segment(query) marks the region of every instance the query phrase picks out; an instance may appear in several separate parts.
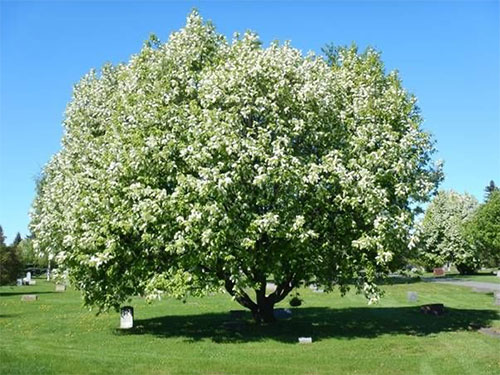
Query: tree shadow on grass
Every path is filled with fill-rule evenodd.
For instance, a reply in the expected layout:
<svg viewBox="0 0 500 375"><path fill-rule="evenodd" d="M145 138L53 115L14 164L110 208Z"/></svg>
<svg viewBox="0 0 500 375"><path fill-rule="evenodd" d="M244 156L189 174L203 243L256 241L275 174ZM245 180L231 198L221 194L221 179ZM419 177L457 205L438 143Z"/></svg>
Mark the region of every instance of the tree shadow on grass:
<svg viewBox="0 0 500 375"><path fill-rule="evenodd" d="M307 308L293 309L293 319L279 321L272 325L257 325L251 319L250 313L246 312L242 318L237 320L230 318L229 314L217 313L177 316L166 316L148 319L136 320L134 328L129 330L116 330L120 334L140 335L149 334L164 338L183 337L188 341L197 341L208 339L218 343L238 343L260 341L269 339L285 343L297 343L299 336L312 337L314 342L329 338L349 339L362 338L373 338L383 335L409 335L424 336L445 332L467 330L488 326L492 320L498 319L498 312L494 310L473 310L448 308L443 316L431 316L420 313L419 306L414 307L368 307L333 309L329 308Z"/></svg>
<svg viewBox="0 0 500 375"><path fill-rule="evenodd" d="M0 292L0 297L5 297L21 295L27 295L31 294L35 295L42 294L50 294L55 293L57 292L49 291L34 291L26 290L22 292Z"/></svg>

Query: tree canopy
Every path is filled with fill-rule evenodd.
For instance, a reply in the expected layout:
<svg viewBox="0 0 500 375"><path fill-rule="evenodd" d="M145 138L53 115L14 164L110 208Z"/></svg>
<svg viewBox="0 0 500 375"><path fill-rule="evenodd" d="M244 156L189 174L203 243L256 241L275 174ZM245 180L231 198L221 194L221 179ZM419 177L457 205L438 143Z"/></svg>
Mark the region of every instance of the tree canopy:
<svg viewBox="0 0 500 375"><path fill-rule="evenodd" d="M466 226L466 231L472 240L478 250L482 260L485 265L496 266L500 266L500 191L497 189L492 189L486 202L480 205Z"/></svg>
<svg viewBox="0 0 500 375"><path fill-rule="evenodd" d="M471 273L479 267L480 263L480 257L476 249L466 236L464 230L464 226L467 221L471 219L478 205L477 200L472 196L468 194L462 194L452 191L440 191L428 206L422 224L422 243L421 254L426 264L432 267L437 267L449 262L455 264L460 273Z"/></svg>
<svg viewBox="0 0 500 375"><path fill-rule="evenodd" d="M195 11L189 15L186 26L162 44L154 37L126 64L104 66L100 73L89 72L76 87L66 112L62 148L45 167L34 205L31 227L36 248L53 254L62 269L67 269L76 286L82 290L85 302L102 308L117 307L131 295L141 294L153 298L164 294L182 298L189 294L202 294L222 286L258 320L272 321L272 307L298 285L314 281L330 289L337 284L344 292L352 282L373 302L379 296L374 280L394 267L413 240L411 230L417 202L426 201L440 179L440 168L431 162L433 147L429 134L423 131L415 98L405 91L396 72L386 74L378 52L370 49L360 55L355 47L340 48L328 59L312 54L304 55L288 43L273 43L265 49L255 33L236 34L230 43ZM265 291L269 278L278 286L274 292Z"/></svg>

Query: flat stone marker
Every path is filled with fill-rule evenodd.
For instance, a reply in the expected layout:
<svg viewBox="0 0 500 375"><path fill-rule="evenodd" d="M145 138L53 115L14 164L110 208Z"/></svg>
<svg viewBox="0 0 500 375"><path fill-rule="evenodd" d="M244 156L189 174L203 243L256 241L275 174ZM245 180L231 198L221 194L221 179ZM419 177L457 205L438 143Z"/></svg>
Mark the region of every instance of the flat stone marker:
<svg viewBox="0 0 500 375"><path fill-rule="evenodd" d="M299 337L298 340L299 344L311 344L312 342L312 337Z"/></svg>
<svg viewBox="0 0 500 375"><path fill-rule="evenodd" d="M36 280L30 280L28 284L29 285L36 285Z"/></svg>
<svg viewBox="0 0 500 375"><path fill-rule="evenodd" d="M411 292L407 292L407 298L408 302L416 302L418 299L418 294L419 293L410 291Z"/></svg>
<svg viewBox="0 0 500 375"><path fill-rule="evenodd" d="M479 329L479 333L480 332L487 335L498 338L500 339L500 329L496 328L488 327L483 328Z"/></svg>
<svg viewBox="0 0 500 375"><path fill-rule="evenodd" d="M482 293L486 293L490 292L490 289L482 288L473 288L472 290L473 292Z"/></svg>
<svg viewBox="0 0 500 375"><path fill-rule="evenodd" d="M494 301L495 305L500 305L500 292L495 292L494 295Z"/></svg>
<svg viewBox="0 0 500 375"><path fill-rule="evenodd" d="M36 301L38 299L38 295L22 295L21 300L22 301Z"/></svg>
<svg viewBox="0 0 500 375"><path fill-rule="evenodd" d="M434 268L433 271L433 275L436 276L443 276L445 275L445 271L444 268L440 267L442 268Z"/></svg>
<svg viewBox="0 0 500 375"><path fill-rule="evenodd" d="M56 292L65 292L66 289L66 285L62 284L56 284L55 289Z"/></svg>
<svg viewBox="0 0 500 375"><path fill-rule="evenodd" d="M129 306L125 306L121 308L120 317L120 328L123 329L128 329L133 328L133 319L134 311L133 307Z"/></svg>
<svg viewBox="0 0 500 375"><path fill-rule="evenodd" d="M425 314L433 315L438 316L442 315L445 312L443 304L430 304L426 305L422 305L420 308L420 311Z"/></svg>

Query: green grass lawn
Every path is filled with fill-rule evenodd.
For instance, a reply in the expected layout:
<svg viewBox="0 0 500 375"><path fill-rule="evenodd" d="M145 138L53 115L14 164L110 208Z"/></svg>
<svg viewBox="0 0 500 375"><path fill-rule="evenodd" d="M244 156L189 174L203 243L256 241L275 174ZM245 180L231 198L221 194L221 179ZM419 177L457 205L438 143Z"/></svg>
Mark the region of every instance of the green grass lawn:
<svg viewBox="0 0 500 375"><path fill-rule="evenodd" d="M192 298L185 303L169 299L149 305L139 298L131 302L135 309L135 329L125 332L118 330L119 314L114 312L99 315L82 308L79 293L73 290L62 293L54 293L54 284L39 280L37 286L0 287L0 374L293 374L500 374L500 338L488 336L475 330L479 326L500 327L500 307L494 306L492 294L474 293L468 288L423 282L403 283L385 286L386 295L377 306L368 306L362 297L353 293L341 298L337 293L321 294L306 290L300 291L305 303L301 307L293 309L293 318L270 326L257 326L248 319L239 324L229 325L229 310L241 308L225 294L202 298ZM448 313L438 317L419 314L418 305L433 302L445 303ZM408 291L418 291L418 303L408 303L405 296ZM38 301L21 303L21 294L38 294ZM309 345L297 344L298 336L311 336L314 342Z"/></svg>

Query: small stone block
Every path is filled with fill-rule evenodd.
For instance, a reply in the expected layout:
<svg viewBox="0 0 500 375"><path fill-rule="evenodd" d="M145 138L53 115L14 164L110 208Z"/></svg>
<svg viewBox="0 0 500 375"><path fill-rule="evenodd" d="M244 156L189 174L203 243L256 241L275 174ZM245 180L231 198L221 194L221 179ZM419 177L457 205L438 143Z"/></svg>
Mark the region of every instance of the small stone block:
<svg viewBox="0 0 500 375"><path fill-rule="evenodd" d="M495 305L500 305L500 292L495 292L494 295L494 301Z"/></svg>
<svg viewBox="0 0 500 375"><path fill-rule="evenodd" d="M484 288L473 288L472 290L473 292L482 293L486 293L490 292L490 289Z"/></svg>
<svg viewBox="0 0 500 375"><path fill-rule="evenodd" d="M298 340L299 344L311 344L312 342L312 338L310 337L299 337Z"/></svg>
<svg viewBox="0 0 500 375"><path fill-rule="evenodd" d="M134 311L133 307L129 306L125 306L121 308L120 317L120 328L123 329L128 329L133 328L133 321Z"/></svg>
<svg viewBox="0 0 500 375"><path fill-rule="evenodd" d="M36 285L36 280L30 280L28 285Z"/></svg>
<svg viewBox="0 0 500 375"><path fill-rule="evenodd" d="M500 277L500 271L499 269L496 273L497 277Z"/></svg>
<svg viewBox="0 0 500 375"><path fill-rule="evenodd" d="M433 275L436 276L443 276L445 275L445 271L444 268L440 267L442 268L434 268L433 271Z"/></svg>
<svg viewBox="0 0 500 375"><path fill-rule="evenodd" d="M38 299L38 295L22 295L21 300L22 301L36 301Z"/></svg>
<svg viewBox="0 0 500 375"><path fill-rule="evenodd" d="M66 289L66 285L62 284L56 284L55 289L56 292L65 292Z"/></svg>
<svg viewBox="0 0 500 375"><path fill-rule="evenodd" d="M408 302L416 302L418 299L418 293L416 292L408 292L407 294L407 298Z"/></svg>
<svg viewBox="0 0 500 375"><path fill-rule="evenodd" d="M21 278L16 280L16 285L18 286L22 286L23 284L23 279Z"/></svg>
<svg viewBox="0 0 500 375"><path fill-rule="evenodd" d="M442 315L445 312L443 304L427 304L429 305L424 305L420 307L420 311L425 314L433 315L438 316Z"/></svg>

